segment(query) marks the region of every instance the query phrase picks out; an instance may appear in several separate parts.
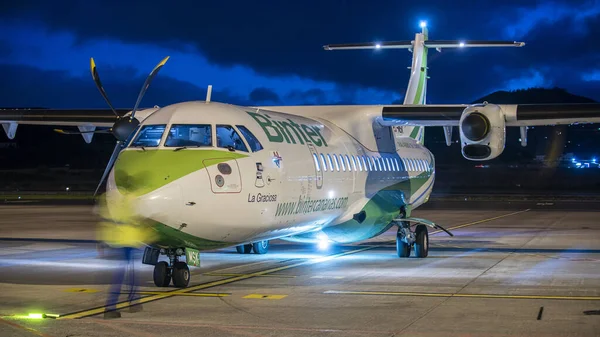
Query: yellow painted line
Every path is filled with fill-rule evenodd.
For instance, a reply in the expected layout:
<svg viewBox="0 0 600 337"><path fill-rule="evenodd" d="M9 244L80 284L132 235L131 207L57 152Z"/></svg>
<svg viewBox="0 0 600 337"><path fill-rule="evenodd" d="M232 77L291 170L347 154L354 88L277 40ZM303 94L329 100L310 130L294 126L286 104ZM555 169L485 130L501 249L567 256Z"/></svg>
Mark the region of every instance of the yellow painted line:
<svg viewBox="0 0 600 337"><path fill-rule="evenodd" d="M95 293L99 291L97 289L83 288L68 288L70 289L65 289L64 292L84 293Z"/></svg>
<svg viewBox="0 0 600 337"><path fill-rule="evenodd" d="M313 259L284 266L277 267L256 272L228 278L220 280L197 285L195 286L165 292L141 298L136 302L141 304L171 297L180 294L193 292L199 290L232 283L256 277L307 265L315 264L332 260L333 259L374 249L381 246L369 246L354 250ZM61 315L58 319L76 319L100 314L105 312L105 306L95 308ZM500 216L453 227L448 229L455 229L473 225L480 223L497 219L529 211L529 209L523 211L515 212ZM127 301L116 304L116 310L126 308L132 305Z"/></svg>
<svg viewBox="0 0 600 337"><path fill-rule="evenodd" d="M326 294L362 295L398 296L430 297L449 297L472 298L486 298L509 299L536 299L559 300L584 300L588 301L593 300L600 300L600 296L563 296L541 295L513 295L491 294L470 294L448 293L432 293L410 292L387 292L365 291L339 291L331 290L323 292Z"/></svg>
<svg viewBox="0 0 600 337"><path fill-rule="evenodd" d="M452 230L461 228L471 226L482 223L487 222L506 217L510 216L515 215L529 211L531 209L524 209L526 210L519 211L490 218L477 221L448 228L448 230ZM428 234L436 234L444 231L440 230L437 230L430 233Z"/></svg>
<svg viewBox="0 0 600 337"><path fill-rule="evenodd" d="M202 275L213 276L243 276L248 274L240 273L212 273L208 272L210 273L205 273ZM298 276L292 275L261 275L257 277L263 277L282 278L295 278Z"/></svg>
<svg viewBox="0 0 600 337"><path fill-rule="evenodd" d="M183 296L202 297L224 297L232 295L228 293L179 293L177 294L173 294L173 296ZM166 292L156 291L139 291L141 292L136 292L136 294L145 295L161 295L165 293ZM121 293L124 294L129 294L127 293Z"/></svg>
<svg viewBox="0 0 600 337"><path fill-rule="evenodd" d="M136 302L141 304L166 298L184 293L190 293L199 290L213 287L231 283L263 275L269 274L302 266L324 262L340 257L372 249L375 247L366 247L363 248L314 259L285 266L278 267L243 275L197 285L195 286L159 293L161 294L151 295L140 299ZM62 315L58 319L76 319L100 314L105 312L105 306ZM115 305L117 310L132 306L129 302L125 301Z"/></svg>
<svg viewBox="0 0 600 337"><path fill-rule="evenodd" d="M260 299L277 300L282 299L288 296L289 295L278 295L268 294L270 295L264 294L249 294L249 295L242 297L245 299Z"/></svg>

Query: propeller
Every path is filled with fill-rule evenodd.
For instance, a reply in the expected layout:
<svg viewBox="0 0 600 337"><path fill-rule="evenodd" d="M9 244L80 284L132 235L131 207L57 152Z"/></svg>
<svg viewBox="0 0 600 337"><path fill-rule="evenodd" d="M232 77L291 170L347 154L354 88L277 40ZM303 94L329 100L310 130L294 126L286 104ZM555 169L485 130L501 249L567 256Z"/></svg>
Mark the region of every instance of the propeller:
<svg viewBox="0 0 600 337"><path fill-rule="evenodd" d="M100 93L113 112L117 116L117 120L114 124L108 131L113 134L117 141L115 147L98 185L94 193L94 197L96 196L98 191L109 173L125 143L140 124L139 120L135 116L142 99L144 96L150 84L160 70L168 60L170 56L167 56L157 64L147 77L141 89L133 109L129 116L119 116L109 99L103 87L98 73L96 69L96 65L93 58L90 59L90 68L93 79ZM64 131L60 133L65 133Z"/></svg>

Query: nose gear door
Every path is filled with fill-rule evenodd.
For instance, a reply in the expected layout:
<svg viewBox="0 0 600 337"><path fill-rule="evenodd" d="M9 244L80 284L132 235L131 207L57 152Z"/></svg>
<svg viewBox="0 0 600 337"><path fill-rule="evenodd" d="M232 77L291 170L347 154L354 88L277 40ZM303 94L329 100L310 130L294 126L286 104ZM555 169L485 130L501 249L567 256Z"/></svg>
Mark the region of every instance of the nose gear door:
<svg viewBox="0 0 600 337"><path fill-rule="evenodd" d="M240 169L237 161L233 158L217 158L213 159L206 159L202 161L208 173L212 192L216 194L225 193L240 193L242 189L242 185Z"/></svg>

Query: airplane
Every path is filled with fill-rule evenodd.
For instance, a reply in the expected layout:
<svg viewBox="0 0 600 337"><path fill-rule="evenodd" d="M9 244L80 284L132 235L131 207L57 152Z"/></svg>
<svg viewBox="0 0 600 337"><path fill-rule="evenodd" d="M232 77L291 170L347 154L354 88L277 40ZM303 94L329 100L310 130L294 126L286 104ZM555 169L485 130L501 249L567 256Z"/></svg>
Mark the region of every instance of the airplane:
<svg viewBox="0 0 600 337"><path fill-rule="evenodd" d="M168 56L154 68L143 85L133 109L115 109L102 86L93 57L90 62L92 76L109 109L0 109L0 122L9 138L14 139L18 124L78 126L79 132L56 129L60 133L81 135L88 144L95 133L111 133L116 138L116 145L94 195L106 179L106 201L109 211L118 208L126 194L134 196L136 214L148 220L156 234L156 240L145 247L142 263L154 266L153 280L157 287L188 287L190 280L189 266L200 266L200 252L234 246L239 254L266 254L273 239L320 244L342 244L358 242L377 236L396 226L396 252L399 257L427 258L429 250L428 228L441 229L452 235L437 223L412 216L413 211L428 201L435 181L435 157L424 145L424 127L443 126L449 146L452 127L459 127L462 152L465 159L479 161L497 157L504 149L506 127L521 127L523 140L528 126L600 122L600 104L563 104L497 105L492 103L452 105L426 105L428 50L433 49L483 47L522 47L525 43L510 41L467 41L429 40L425 22L412 41L379 42L325 45L324 50L381 49L407 49L413 53L407 90L403 105L251 106L241 106L211 101L211 86L205 100L176 103L169 106L137 109L152 80L167 62Z"/></svg>

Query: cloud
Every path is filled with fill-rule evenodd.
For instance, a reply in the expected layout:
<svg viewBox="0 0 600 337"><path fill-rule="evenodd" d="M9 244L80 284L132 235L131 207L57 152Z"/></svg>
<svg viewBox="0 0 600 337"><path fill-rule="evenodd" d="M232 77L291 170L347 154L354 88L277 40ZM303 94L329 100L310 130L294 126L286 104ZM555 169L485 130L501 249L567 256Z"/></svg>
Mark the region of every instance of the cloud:
<svg viewBox="0 0 600 337"><path fill-rule="evenodd" d="M52 69L85 72L87 59L94 53L102 65L129 66L144 74L168 52L172 57L163 73L202 88L209 85L247 97L255 87L269 88L281 98L281 104L302 104L300 92L319 88L327 97L308 97L308 102L346 102L374 104L400 100L406 88L412 54L403 50L369 51L324 51L321 46L330 43L413 39L420 19L428 20L431 39L502 39L520 35L527 44L524 48L509 48L430 51L428 92L428 103L460 103L480 97L529 72L530 68L570 69L565 73L571 76L555 75L555 71L538 70L545 80L579 94L590 93L598 98L600 93L590 91L580 75L584 69L599 63L600 47L594 40L600 33L600 22L597 18L598 0L540 1L528 6L517 0L502 1L483 0L476 2L461 0L451 2L436 0L425 3L404 3L383 0L378 7L366 2L308 0L304 2L189 2L163 7L158 12L159 0L149 0L142 6L109 2L101 5L72 0L55 3L42 1L8 2L0 12L0 27L7 37L21 34L31 46L43 44L42 54L55 53L43 57L54 61L42 64ZM78 66L57 68L63 63L78 59L83 59ZM9 60L26 59L30 65L41 61L31 56ZM43 34L27 32L35 22ZM143 18L143 22L132 24L131 17ZM493 65L500 65L508 71L498 72ZM111 25L106 25L106 17L111 17ZM197 20L199 13L210 13ZM58 45L56 36L64 36Z"/></svg>
<svg viewBox="0 0 600 337"><path fill-rule="evenodd" d="M587 82L600 82L600 70L594 70L588 73L584 73L582 76L582 80L583 80Z"/></svg>
<svg viewBox="0 0 600 337"><path fill-rule="evenodd" d="M91 79L73 76L66 71L48 70L41 70L32 66L0 64L0 71L3 75L0 79L0 85L3 89L0 93L0 100L3 106L18 107L81 108L107 108L106 104L99 93ZM161 79L152 83L145 96L141 105L145 107L150 107L156 105L163 106L181 101L204 99L203 90L189 83L161 75ZM123 78L115 80L112 76L105 76L110 79L103 84L114 106L121 108L131 108L134 104L142 84L145 78L141 76ZM213 100L226 101L243 105L251 103L246 99L227 91L217 91L212 92ZM107 70L104 75L132 72L130 68L112 68Z"/></svg>
<svg viewBox="0 0 600 337"><path fill-rule="evenodd" d="M539 70L529 69L526 73L519 77L510 79L506 81L504 87L500 90L512 90L533 88L537 88L552 87L552 82L547 79Z"/></svg>
<svg viewBox="0 0 600 337"><path fill-rule="evenodd" d="M250 92L249 97L250 101L256 102L257 104L262 103L262 104L271 103L276 103L280 102L279 95L272 90L264 87L256 88Z"/></svg>
<svg viewBox="0 0 600 337"><path fill-rule="evenodd" d="M548 2L539 2L533 6L516 7L516 13L517 19L508 24L505 24L504 32L508 38L524 38L532 31L544 25L551 25L566 21L567 24L562 26L562 30L585 32L585 28L588 20L595 20L600 14L600 1L591 0L577 3L572 1L564 2L546 1ZM504 17L498 20L505 20Z"/></svg>
<svg viewBox="0 0 600 337"><path fill-rule="evenodd" d="M170 59L160 72L156 82L164 75L201 87L211 84L218 90L234 93L239 96L249 97L249 102L264 103L264 97L260 97L261 91L252 93L257 85L267 88L271 88L273 101L291 105L306 103L300 99L295 100L288 93L299 88L321 88L327 92L330 101L337 100L340 95L337 84L332 82L318 81L297 76L264 76L245 66L240 65L228 67L211 64L195 47L189 45L185 48L172 49L162 46L139 43L126 43L110 39L100 39L78 42L72 33L48 31L41 25L26 25L14 23L0 24L0 28L8 34L0 38L0 42L11 45L16 52L11 55L0 55L0 62L7 64L28 65L50 70L64 71L74 77L89 76L89 57L94 56L102 81L111 80L109 76L115 76L121 80L136 76L145 76L165 55L169 55ZM394 92L365 87L356 87L351 101L355 103L370 104L386 104L385 98L398 96ZM287 97L285 102L277 101L275 97ZM112 68L118 68L119 72L105 73ZM197 98L205 98L198 93Z"/></svg>

